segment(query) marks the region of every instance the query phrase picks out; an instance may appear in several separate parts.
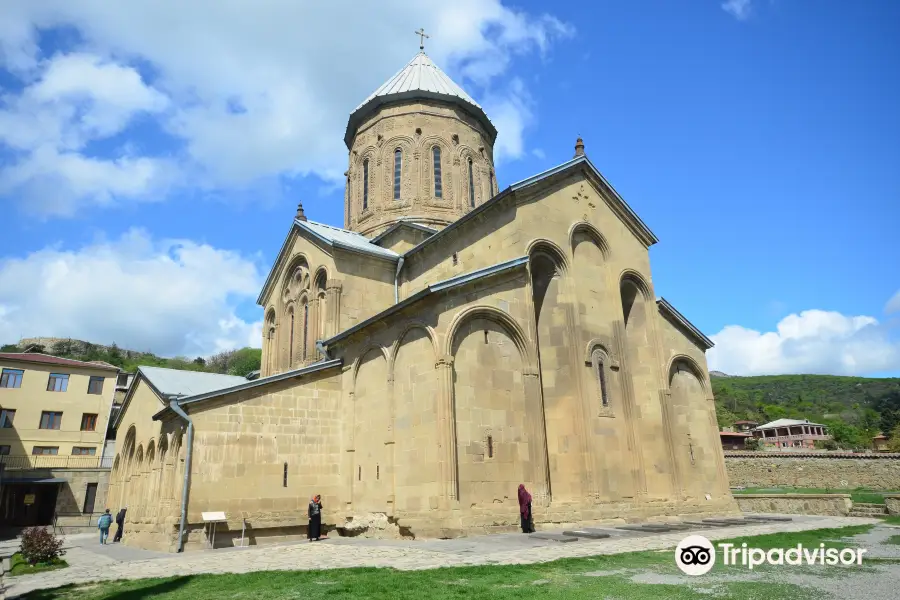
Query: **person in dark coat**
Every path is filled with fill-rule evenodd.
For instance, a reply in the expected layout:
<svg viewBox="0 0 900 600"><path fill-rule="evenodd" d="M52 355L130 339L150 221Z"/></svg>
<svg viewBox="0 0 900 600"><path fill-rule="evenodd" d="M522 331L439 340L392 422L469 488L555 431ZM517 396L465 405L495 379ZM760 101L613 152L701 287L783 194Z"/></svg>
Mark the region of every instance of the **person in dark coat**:
<svg viewBox="0 0 900 600"><path fill-rule="evenodd" d="M119 510L115 518L115 521L117 525L117 530L114 537L114 542L121 542L124 530L125 514L126 516L127 506Z"/></svg>
<svg viewBox="0 0 900 600"><path fill-rule="evenodd" d="M308 527L308 537L309 541L319 541L321 534L321 514L322 510L321 497L320 495L314 495L311 500L308 507L309 526Z"/></svg>
<svg viewBox="0 0 900 600"><path fill-rule="evenodd" d="M518 498L520 513L521 526L523 533L530 533L534 532L532 508L532 496L526 489L523 483L518 486Z"/></svg>

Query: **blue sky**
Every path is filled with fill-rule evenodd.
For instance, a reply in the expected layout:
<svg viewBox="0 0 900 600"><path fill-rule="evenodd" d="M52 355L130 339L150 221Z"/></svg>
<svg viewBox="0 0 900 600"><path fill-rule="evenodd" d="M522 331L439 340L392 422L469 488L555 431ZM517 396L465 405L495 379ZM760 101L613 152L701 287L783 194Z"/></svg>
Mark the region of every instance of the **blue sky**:
<svg viewBox="0 0 900 600"><path fill-rule="evenodd" d="M864 2L777 0L597 2L588 7L473 0L455 3L394 1L373 9L348 11L339 1L316 7L272 0L263 8L226 8L213 19L198 1L172 15L177 3L133 1L126 10L87 2L75 9L64 2L11 2L0 36L0 201L8 221L0 238L0 343L25 335L73 336L173 354L203 354L258 341L257 291L287 231L298 199L311 219L341 226L346 150L341 142L348 112L416 53L418 26L432 33L426 49L441 67L483 104L500 131L496 157L500 188L571 158L575 136L583 136L589 157L662 241L650 251L655 289L718 343L709 355L711 367L734 373L814 372L875 375L900 374L900 244L895 239L900 207L900 4L887 0Z"/></svg>

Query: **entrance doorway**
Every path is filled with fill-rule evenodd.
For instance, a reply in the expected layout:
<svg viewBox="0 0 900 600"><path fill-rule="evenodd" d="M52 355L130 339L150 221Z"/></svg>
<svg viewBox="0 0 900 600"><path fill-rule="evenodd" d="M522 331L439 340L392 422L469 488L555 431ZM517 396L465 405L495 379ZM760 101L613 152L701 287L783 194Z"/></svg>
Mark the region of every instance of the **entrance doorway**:
<svg viewBox="0 0 900 600"><path fill-rule="evenodd" d="M41 483L6 481L2 485L0 492L0 527L26 527L52 525L60 486L58 482Z"/></svg>

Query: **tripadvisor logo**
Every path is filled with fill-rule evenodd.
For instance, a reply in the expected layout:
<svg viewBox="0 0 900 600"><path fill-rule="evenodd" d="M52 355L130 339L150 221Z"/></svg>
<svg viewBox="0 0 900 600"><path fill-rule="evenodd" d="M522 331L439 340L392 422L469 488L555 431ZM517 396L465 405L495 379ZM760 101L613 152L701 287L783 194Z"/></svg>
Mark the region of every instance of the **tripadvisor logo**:
<svg viewBox="0 0 900 600"><path fill-rule="evenodd" d="M748 543L743 543L739 546L731 543L719 543L718 547L722 553L722 564L727 565L742 565L751 570L764 564L797 566L806 565L861 565L863 556L868 550L860 548L826 548L823 542L817 547L810 548L798 543L795 547L766 549L748 547ZM691 535L682 540L675 549L675 561L680 570L690 576L702 575L710 571L716 563L716 551L713 545L707 538L697 535Z"/></svg>

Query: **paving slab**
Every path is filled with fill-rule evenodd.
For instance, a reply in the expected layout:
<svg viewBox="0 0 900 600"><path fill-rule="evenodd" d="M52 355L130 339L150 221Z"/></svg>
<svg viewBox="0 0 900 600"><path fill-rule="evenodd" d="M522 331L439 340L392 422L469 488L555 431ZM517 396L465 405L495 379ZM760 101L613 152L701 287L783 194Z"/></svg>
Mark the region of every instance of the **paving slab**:
<svg viewBox="0 0 900 600"><path fill-rule="evenodd" d="M667 527L660 526L642 525L637 524L635 525L630 525L620 526L616 528L618 529L628 531L633 531L655 533L661 533L670 531L671 529Z"/></svg>
<svg viewBox="0 0 900 600"><path fill-rule="evenodd" d="M568 530L563 532L563 535L577 537L581 538L596 539L602 539L609 538L611 534L604 532L599 532L584 530Z"/></svg>
<svg viewBox="0 0 900 600"><path fill-rule="evenodd" d="M564 543L574 542L578 541L578 537L576 537L569 535L546 532L531 533L530 536L535 539L555 541L557 542Z"/></svg>
<svg viewBox="0 0 900 600"><path fill-rule="evenodd" d="M750 515L745 515L745 520L752 521L764 521L779 522L788 522L794 519L791 517L780 516Z"/></svg>

